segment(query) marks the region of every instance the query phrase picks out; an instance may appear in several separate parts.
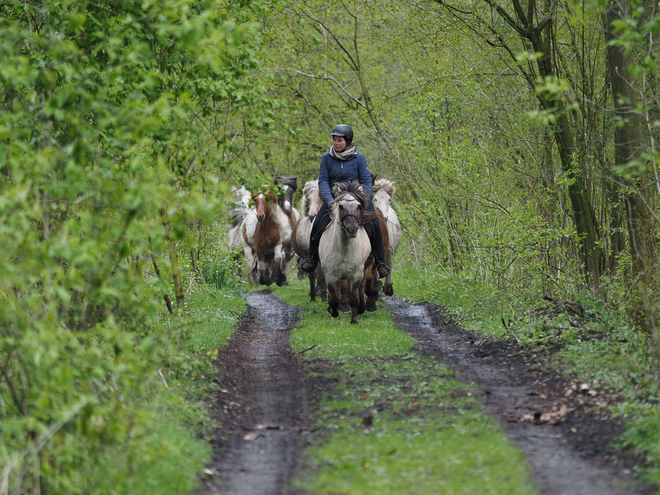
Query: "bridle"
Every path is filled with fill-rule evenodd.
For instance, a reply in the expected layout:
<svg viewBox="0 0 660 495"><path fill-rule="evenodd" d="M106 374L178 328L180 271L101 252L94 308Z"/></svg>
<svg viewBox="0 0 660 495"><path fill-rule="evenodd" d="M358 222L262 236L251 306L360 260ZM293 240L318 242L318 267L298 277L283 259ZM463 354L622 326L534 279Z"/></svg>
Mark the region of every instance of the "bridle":
<svg viewBox="0 0 660 495"><path fill-rule="evenodd" d="M350 217L354 217L358 224L358 226L362 226L363 212L362 207L360 210L359 217L352 214L353 213L348 213L344 215L339 218L340 226L344 232L348 233L344 224L344 220ZM352 196L352 201L361 202L355 196L354 194L350 193L345 194ZM342 198L336 200L338 205L340 200L344 200L343 195Z"/></svg>

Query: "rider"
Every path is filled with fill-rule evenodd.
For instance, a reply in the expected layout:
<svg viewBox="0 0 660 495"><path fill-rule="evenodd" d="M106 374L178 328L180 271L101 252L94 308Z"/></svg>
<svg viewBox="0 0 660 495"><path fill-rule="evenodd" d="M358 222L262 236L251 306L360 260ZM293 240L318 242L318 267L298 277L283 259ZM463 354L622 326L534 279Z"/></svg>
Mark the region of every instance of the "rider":
<svg viewBox="0 0 660 495"><path fill-rule="evenodd" d="M318 249L321 236L331 221L328 204L333 200L332 188L335 184L357 179L363 186L365 195L368 199L368 211L376 211L371 201L372 179L364 154L358 151L353 143L353 132L350 126L343 124L338 124L332 131L333 145L328 152L324 153L321 159L319 174L319 188L323 203L315 218L310 235L309 256L300 266L306 272L313 272L319 259ZM379 223L377 217L363 226L370 240L372 251L376 259L378 276L383 279L389 274L390 270L384 263L385 257L382 236Z"/></svg>

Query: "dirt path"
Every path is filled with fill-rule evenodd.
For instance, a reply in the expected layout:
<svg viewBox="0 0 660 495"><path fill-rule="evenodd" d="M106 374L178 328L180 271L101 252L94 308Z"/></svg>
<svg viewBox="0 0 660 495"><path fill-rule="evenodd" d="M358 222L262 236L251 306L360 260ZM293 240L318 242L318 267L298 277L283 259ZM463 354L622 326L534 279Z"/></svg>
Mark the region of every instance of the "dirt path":
<svg viewBox="0 0 660 495"><path fill-rule="evenodd" d="M400 328L413 337L421 354L433 356L456 371L458 379L478 384L481 401L491 415L500 420L504 430L526 454L540 493L550 495L587 495L652 494L655 490L636 481L625 470L632 464L617 453L605 455L603 450L619 431L616 423L591 417L574 399L565 397L566 381L530 370L529 356L512 346L498 342L477 342L475 336L443 321L436 307L428 304L412 305L400 299L385 299ZM213 443L214 455L202 487L196 495L265 495L286 493L287 484L303 467L301 454L311 429L311 406L314 394L320 391L321 381L309 379L302 364L292 352L289 345L290 329L297 320L297 311L265 291L248 294L249 311L227 350L221 352L218 359L221 391L213 404L220 426Z"/></svg>
<svg viewBox="0 0 660 495"><path fill-rule="evenodd" d="M597 495L652 494L656 491L635 481L625 470L626 460L613 455L605 456L602 451L617 432L616 423L599 420L580 410L579 404L563 395L568 385L561 380L530 371L530 362L526 361L519 349L500 343L477 342L475 336L443 321L437 309L431 305L411 305L401 300L387 299L388 305L400 328L410 334L423 354L433 356L456 371L459 379L480 385L480 399L490 413L500 420L505 431L526 455L541 493L551 495Z"/></svg>
<svg viewBox="0 0 660 495"><path fill-rule="evenodd" d="M221 369L220 394L215 405L220 427L215 439L213 461L206 472L211 475L197 495L265 495L281 493L295 470L303 444L303 439L309 425L308 392L304 372L290 351L289 342L290 329L297 320L297 310L284 304L276 296L263 292L255 292L245 297L250 307L247 317L232 340L230 347L219 354L218 362Z"/></svg>

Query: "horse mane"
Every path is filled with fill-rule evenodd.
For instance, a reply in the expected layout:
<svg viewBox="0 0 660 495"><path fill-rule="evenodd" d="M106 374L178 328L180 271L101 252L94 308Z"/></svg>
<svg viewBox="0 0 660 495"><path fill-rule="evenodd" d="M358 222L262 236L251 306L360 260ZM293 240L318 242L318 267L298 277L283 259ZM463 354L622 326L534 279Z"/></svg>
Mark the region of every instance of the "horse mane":
<svg viewBox="0 0 660 495"><path fill-rule="evenodd" d="M366 195L360 183L356 180L352 180L347 182L334 184L333 191L335 195L335 204L349 195L356 199L360 204L363 214L363 223L370 222L376 215L375 213L367 210L368 203Z"/></svg>
<svg viewBox="0 0 660 495"><path fill-rule="evenodd" d="M395 187L392 181L385 179L379 179L374 182L372 189L372 196L380 190L384 190L392 199L395 193Z"/></svg>
<svg viewBox="0 0 660 495"><path fill-rule="evenodd" d="M275 176L274 181L275 184L281 183L282 184L291 187L294 191L294 193L297 189L297 176L285 177L279 176Z"/></svg>
<svg viewBox="0 0 660 495"><path fill-rule="evenodd" d="M310 202L310 198L313 194L319 190L318 184L318 180L313 180L305 183L302 190L303 195L302 202L302 208L304 216L309 216Z"/></svg>
<svg viewBox="0 0 660 495"><path fill-rule="evenodd" d="M231 212L232 223L232 227L236 227L240 224L244 217L244 212L242 208L234 208Z"/></svg>

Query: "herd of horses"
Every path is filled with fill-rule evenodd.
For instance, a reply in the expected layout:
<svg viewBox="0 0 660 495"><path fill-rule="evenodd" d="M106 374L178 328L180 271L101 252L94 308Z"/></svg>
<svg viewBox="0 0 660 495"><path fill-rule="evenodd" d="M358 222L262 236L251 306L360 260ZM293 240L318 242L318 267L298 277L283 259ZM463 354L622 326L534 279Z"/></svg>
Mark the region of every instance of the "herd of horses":
<svg viewBox="0 0 660 495"><path fill-rule="evenodd" d="M307 274L310 286L309 299L315 302L317 295L328 304L328 312L336 318L341 310L351 311L351 323L358 323L357 316L365 311L375 311L380 291L389 296L394 294L391 272L394 256L401 239L401 228L398 217L391 204L395 191L393 183L385 178L373 181L372 200L380 226L386 255L385 262L391 271L382 284L378 277L369 239L362 225L373 218L373 212L367 211L368 200L361 185L355 181L336 185L333 191L335 199L330 206L331 223L321 236L319 247L319 262L315 272ZM317 180L306 182L302 189L301 210L293 207L293 197L298 188L297 177L284 177L276 176L272 185L263 186L256 192L247 191L244 187L232 189L236 207L232 211L232 223L229 233L230 249L242 250L248 265L248 281L268 286L274 283L280 286L287 284L287 268L292 259L303 260L309 256L310 234L315 217L322 203ZM303 279L303 273L298 267L298 276Z"/></svg>

